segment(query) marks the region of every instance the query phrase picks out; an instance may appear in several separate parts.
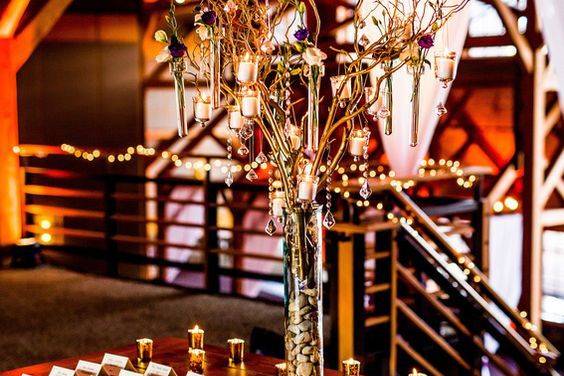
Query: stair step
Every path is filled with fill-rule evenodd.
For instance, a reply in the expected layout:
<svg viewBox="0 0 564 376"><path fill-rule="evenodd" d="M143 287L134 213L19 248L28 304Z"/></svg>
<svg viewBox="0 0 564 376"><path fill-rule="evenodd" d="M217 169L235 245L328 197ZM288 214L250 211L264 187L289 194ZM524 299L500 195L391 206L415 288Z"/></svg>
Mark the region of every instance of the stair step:
<svg viewBox="0 0 564 376"><path fill-rule="evenodd" d="M368 328L383 324L389 322L390 318L389 316L385 315L384 316L380 316L370 317L365 320L365 327Z"/></svg>
<svg viewBox="0 0 564 376"><path fill-rule="evenodd" d="M380 259L389 258L390 256L390 252L388 251L382 251L378 252L367 252L366 255L366 260L376 260Z"/></svg>

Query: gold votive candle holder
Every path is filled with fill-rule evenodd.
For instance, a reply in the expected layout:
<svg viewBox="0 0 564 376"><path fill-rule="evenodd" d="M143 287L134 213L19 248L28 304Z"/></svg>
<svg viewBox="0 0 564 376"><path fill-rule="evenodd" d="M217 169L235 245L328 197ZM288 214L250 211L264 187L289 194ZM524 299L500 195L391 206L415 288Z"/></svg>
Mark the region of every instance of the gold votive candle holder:
<svg viewBox="0 0 564 376"><path fill-rule="evenodd" d="M243 339L235 338L227 340L229 352L229 360L230 364L237 365L243 363L244 357L245 346L245 342Z"/></svg>
<svg viewBox="0 0 564 376"><path fill-rule="evenodd" d="M279 363L275 365L275 366L277 370L277 376L286 376L287 374L287 367L286 363Z"/></svg>
<svg viewBox="0 0 564 376"><path fill-rule="evenodd" d="M203 374L205 366L205 351L201 349L190 348L188 354L189 356L188 367L190 371L199 374Z"/></svg>
<svg viewBox="0 0 564 376"><path fill-rule="evenodd" d="M146 338L136 339L137 357L137 362L138 366L144 368L151 362L153 353L153 340Z"/></svg>
<svg viewBox="0 0 564 376"><path fill-rule="evenodd" d="M360 374L360 361L355 360L351 358L346 360L342 361L342 369L343 375L348 376L359 376Z"/></svg>
<svg viewBox="0 0 564 376"><path fill-rule="evenodd" d="M196 325L193 329L189 329L188 331L188 335L189 349L198 349L203 350L204 346L204 330L200 329L198 325Z"/></svg>

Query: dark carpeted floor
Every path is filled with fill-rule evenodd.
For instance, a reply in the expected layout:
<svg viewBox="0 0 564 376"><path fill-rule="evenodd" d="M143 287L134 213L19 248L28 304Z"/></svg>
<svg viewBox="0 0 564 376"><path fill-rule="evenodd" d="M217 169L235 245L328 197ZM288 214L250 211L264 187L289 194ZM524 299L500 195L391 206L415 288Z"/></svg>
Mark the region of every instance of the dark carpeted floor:
<svg viewBox="0 0 564 376"><path fill-rule="evenodd" d="M259 327L282 333L283 307L242 299L188 293L175 289L81 274L51 267L27 270L0 270L0 345L3 355L0 359L0 371L35 363L67 357L133 343L136 338L173 336L184 337L187 329L197 323L206 329L206 343L223 345L228 338L236 336L249 340L252 328Z"/></svg>

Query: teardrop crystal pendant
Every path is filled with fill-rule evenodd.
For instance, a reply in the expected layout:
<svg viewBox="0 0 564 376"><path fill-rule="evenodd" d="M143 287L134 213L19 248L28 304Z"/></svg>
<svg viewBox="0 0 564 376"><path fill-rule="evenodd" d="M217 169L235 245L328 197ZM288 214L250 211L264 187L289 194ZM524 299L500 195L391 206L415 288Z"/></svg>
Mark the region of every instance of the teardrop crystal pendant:
<svg viewBox="0 0 564 376"><path fill-rule="evenodd" d="M436 108L436 115L440 117L448 113L448 111L444 105L443 102L439 102L439 103Z"/></svg>
<svg viewBox="0 0 564 376"><path fill-rule="evenodd" d="M367 180L365 180L359 192L362 198L367 199L369 198L372 192Z"/></svg>
<svg viewBox="0 0 564 376"><path fill-rule="evenodd" d="M271 218L270 218L265 227L265 232L270 236L271 236L275 233L276 229L276 225L274 220Z"/></svg>
<svg viewBox="0 0 564 376"><path fill-rule="evenodd" d="M249 149L243 144L237 151L238 154L242 156L244 156L248 155L249 151Z"/></svg>
<svg viewBox="0 0 564 376"><path fill-rule="evenodd" d="M257 156L256 155L255 161L260 164L268 162L268 159L265 154L264 154L261 150Z"/></svg>
<svg viewBox="0 0 564 376"><path fill-rule="evenodd" d="M225 183L229 188L232 185L233 181L233 174L231 170L232 169L229 169L226 175L225 179Z"/></svg>
<svg viewBox="0 0 564 376"><path fill-rule="evenodd" d="M325 228L330 229L335 225L335 220L333 215L331 211L327 211L325 215L323 220L323 224Z"/></svg>
<svg viewBox="0 0 564 376"><path fill-rule="evenodd" d="M391 113L388 107L382 106L384 107L381 107L377 114L377 115L380 119L384 119L390 116Z"/></svg>
<svg viewBox="0 0 564 376"><path fill-rule="evenodd" d="M239 134L242 139L246 140L253 136L254 132L253 131L253 127L247 123L246 122L240 131Z"/></svg>
<svg viewBox="0 0 564 376"><path fill-rule="evenodd" d="M254 170L255 169L251 169L246 175L246 179L250 181L254 181L254 180L258 179L258 176Z"/></svg>

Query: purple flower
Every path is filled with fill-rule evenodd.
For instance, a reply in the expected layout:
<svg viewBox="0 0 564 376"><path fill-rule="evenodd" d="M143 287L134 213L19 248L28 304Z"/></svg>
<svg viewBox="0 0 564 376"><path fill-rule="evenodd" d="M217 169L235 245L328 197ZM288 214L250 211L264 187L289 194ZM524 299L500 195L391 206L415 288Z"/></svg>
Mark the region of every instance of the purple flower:
<svg viewBox="0 0 564 376"><path fill-rule="evenodd" d="M183 57L186 52L187 48L186 47L176 36L172 36L171 39L170 45L168 47L170 53L173 58L176 58Z"/></svg>
<svg viewBox="0 0 564 376"><path fill-rule="evenodd" d="M294 36L298 41L302 41L306 40L309 36L309 32L307 28L305 27L301 27L303 28L299 28L294 34Z"/></svg>
<svg viewBox="0 0 564 376"><path fill-rule="evenodd" d="M201 21L205 24L210 26L215 24L217 19L217 16L215 12L211 10L207 11L204 11L201 16Z"/></svg>
<svg viewBox="0 0 564 376"><path fill-rule="evenodd" d="M429 34L425 34L427 35L423 35L418 41L418 45L422 48L427 49L431 48L434 44L434 42L433 35Z"/></svg>

